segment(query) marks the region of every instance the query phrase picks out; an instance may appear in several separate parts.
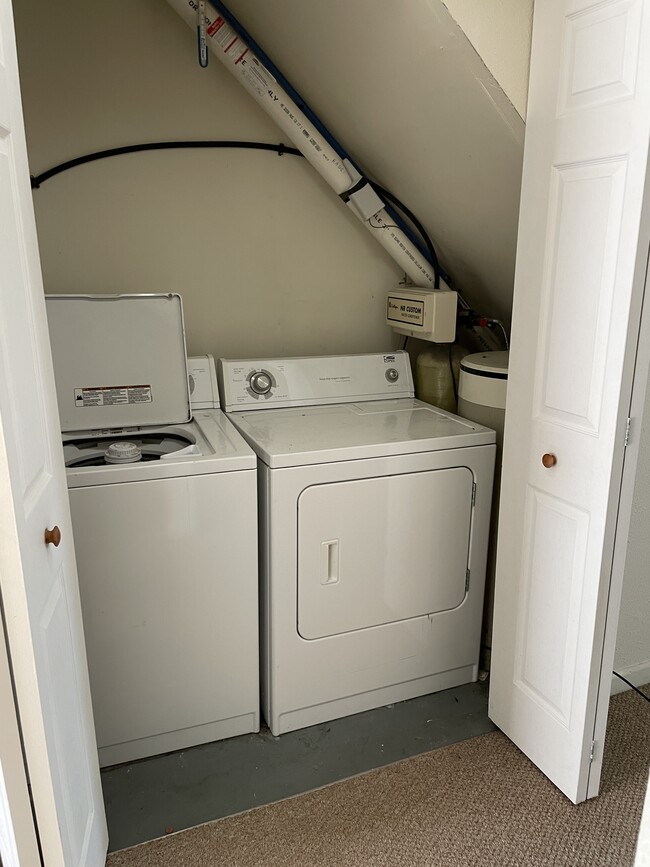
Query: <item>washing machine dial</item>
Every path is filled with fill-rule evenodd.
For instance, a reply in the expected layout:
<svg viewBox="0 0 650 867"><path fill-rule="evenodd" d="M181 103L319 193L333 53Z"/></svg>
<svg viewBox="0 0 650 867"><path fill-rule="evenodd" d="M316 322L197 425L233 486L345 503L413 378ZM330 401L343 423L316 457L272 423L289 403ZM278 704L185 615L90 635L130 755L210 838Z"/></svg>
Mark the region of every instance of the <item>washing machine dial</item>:
<svg viewBox="0 0 650 867"><path fill-rule="evenodd" d="M399 373L397 369L393 368L388 368L386 371L385 376L388 382L392 383L396 382L399 378Z"/></svg>
<svg viewBox="0 0 650 867"><path fill-rule="evenodd" d="M273 384L272 379L269 373L263 370L254 372L250 377L249 384L252 391L258 395L264 395L270 392Z"/></svg>

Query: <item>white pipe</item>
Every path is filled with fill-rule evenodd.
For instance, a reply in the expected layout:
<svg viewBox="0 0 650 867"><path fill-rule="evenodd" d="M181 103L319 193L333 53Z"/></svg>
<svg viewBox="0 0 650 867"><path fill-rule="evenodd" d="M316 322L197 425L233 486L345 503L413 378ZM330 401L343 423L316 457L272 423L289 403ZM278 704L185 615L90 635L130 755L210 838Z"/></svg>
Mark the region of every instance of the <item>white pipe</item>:
<svg viewBox="0 0 650 867"><path fill-rule="evenodd" d="M353 187L357 179L353 167L350 172L344 162L308 119L260 60L236 32L220 15L213 18L206 16L208 48L240 82L247 91L275 122L283 132L336 193L340 195ZM432 267L404 232L394 226L379 197L364 188L357 194L352 194L347 204L400 267L418 285L434 285ZM197 24L197 0L166 0L193 30ZM377 211L373 214L373 195L376 200Z"/></svg>
<svg viewBox="0 0 650 867"><path fill-rule="evenodd" d="M376 239L416 285L425 287L434 285L434 275L432 267L404 232L393 223L389 214L383 209L374 215L368 220L364 220L358 212L352 207L356 214L373 234ZM441 278L440 283L440 289L450 289Z"/></svg>
<svg viewBox="0 0 650 867"><path fill-rule="evenodd" d="M277 83L274 77L241 39L233 28L220 16L212 17L209 13L206 17L208 47L222 63L240 82L256 101L272 118L280 128L338 195L350 187L351 179L343 162L327 142L323 140L304 114ZM194 30L197 21L196 0L167 0L170 4Z"/></svg>

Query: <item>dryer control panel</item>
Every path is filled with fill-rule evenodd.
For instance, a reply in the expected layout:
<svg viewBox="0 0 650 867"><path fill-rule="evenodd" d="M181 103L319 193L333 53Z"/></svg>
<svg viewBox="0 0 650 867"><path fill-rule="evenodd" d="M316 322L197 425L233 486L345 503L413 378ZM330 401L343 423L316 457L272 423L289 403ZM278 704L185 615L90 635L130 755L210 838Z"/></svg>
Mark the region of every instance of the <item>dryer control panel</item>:
<svg viewBox="0 0 650 867"><path fill-rule="evenodd" d="M230 411L315 405L413 397L414 391L409 355L404 350L391 352L357 355L312 357L281 359L220 359L218 373L222 407L226 412Z"/></svg>

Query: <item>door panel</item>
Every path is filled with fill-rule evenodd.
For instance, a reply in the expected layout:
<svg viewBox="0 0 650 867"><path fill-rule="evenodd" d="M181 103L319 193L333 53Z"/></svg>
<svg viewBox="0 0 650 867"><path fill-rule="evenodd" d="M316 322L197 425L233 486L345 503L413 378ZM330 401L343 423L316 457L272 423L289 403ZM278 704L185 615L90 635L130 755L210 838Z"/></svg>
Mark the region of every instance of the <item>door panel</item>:
<svg viewBox="0 0 650 867"><path fill-rule="evenodd" d="M67 744L78 744L84 741L84 715L75 671L72 666L61 666L58 660L74 658L75 649L70 620L70 606L66 596L66 587L69 583L62 563L40 617L40 641L43 651L42 665L44 677L52 687L47 692L48 711L53 723L52 744L58 755L65 756ZM88 756L84 750L75 750L64 762L58 763L52 768L58 782L57 789L64 794L64 813L67 835L74 864L84 864L94 816L92 797L93 788Z"/></svg>
<svg viewBox="0 0 650 867"><path fill-rule="evenodd" d="M639 0L615 0L615 2L570 3L565 25L564 54L561 66L559 94L560 114L585 110L602 104L634 96L638 66L640 23L642 4Z"/></svg>
<svg viewBox="0 0 650 867"><path fill-rule="evenodd" d="M613 545L636 336L634 325L643 291L642 276L648 242L643 213L650 127L650 8L640 0L553 0L536 4L517 259L503 465L489 713L492 719L574 802L586 799L594 741L603 736L594 732L607 603L620 591L620 576L610 583ZM590 795L598 790L591 780Z"/></svg>
<svg viewBox="0 0 650 867"><path fill-rule="evenodd" d="M549 263L542 291L547 305L541 316L545 326L541 340L543 351L539 357L536 379L540 384L536 402L538 420L556 423L587 433L598 434L602 396L600 385L603 379L608 327L614 284L614 272L625 185L627 160L617 160L601 164L554 168L551 181L549 224Z"/></svg>
<svg viewBox="0 0 650 867"><path fill-rule="evenodd" d="M0 0L0 528L0 588L31 791L44 861L50 867L99 867L104 864L107 837L93 725L68 501L25 144L10 0ZM60 527L61 545L45 545L44 530Z"/></svg>
<svg viewBox="0 0 650 867"><path fill-rule="evenodd" d="M462 603L465 596L471 523L473 474L466 467L310 486L300 495L298 509L298 631L303 638L315 639L455 608Z"/></svg>
<svg viewBox="0 0 650 867"><path fill-rule="evenodd" d="M557 719L567 725L570 715L571 686L574 681L580 610L579 589L582 583L588 525L588 514L529 487L523 546L528 555L524 568L524 586L518 618L515 677L520 688L529 692L531 698L549 711ZM547 544L550 539L554 540L554 546ZM553 641L547 640L552 633Z"/></svg>

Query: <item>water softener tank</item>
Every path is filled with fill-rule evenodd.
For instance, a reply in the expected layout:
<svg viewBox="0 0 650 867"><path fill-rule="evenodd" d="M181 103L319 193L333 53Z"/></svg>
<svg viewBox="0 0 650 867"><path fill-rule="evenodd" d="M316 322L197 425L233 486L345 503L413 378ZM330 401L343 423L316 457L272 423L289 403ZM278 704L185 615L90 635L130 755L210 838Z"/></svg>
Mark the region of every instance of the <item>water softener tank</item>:
<svg viewBox="0 0 650 867"><path fill-rule="evenodd" d="M435 406L453 413L457 413L456 388L460 374L459 366L461 359L467 355L468 351L463 347L457 344L447 345L430 345L418 354L415 365L415 394L417 398Z"/></svg>
<svg viewBox="0 0 650 867"><path fill-rule="evenodd" d="M497 447L488 556L482 638L481 669L489 670L492 639L492 619L493 615L497 533L503 439L508 371L508 351L495 351L468 355L461 360L458 394L458 415L493 429L497 435Z"/></svg>

